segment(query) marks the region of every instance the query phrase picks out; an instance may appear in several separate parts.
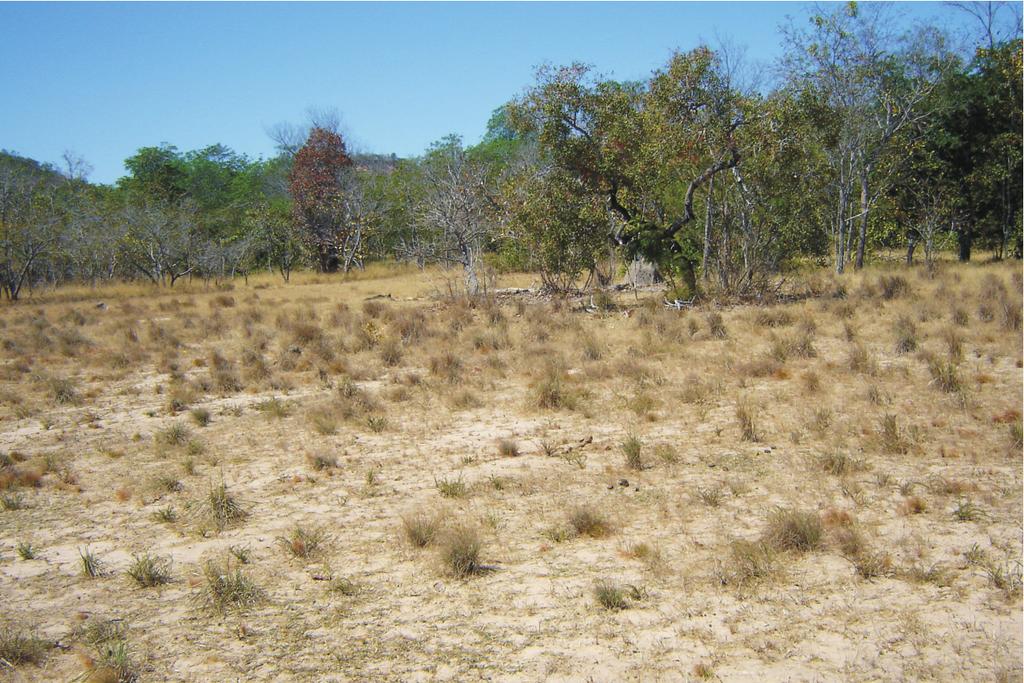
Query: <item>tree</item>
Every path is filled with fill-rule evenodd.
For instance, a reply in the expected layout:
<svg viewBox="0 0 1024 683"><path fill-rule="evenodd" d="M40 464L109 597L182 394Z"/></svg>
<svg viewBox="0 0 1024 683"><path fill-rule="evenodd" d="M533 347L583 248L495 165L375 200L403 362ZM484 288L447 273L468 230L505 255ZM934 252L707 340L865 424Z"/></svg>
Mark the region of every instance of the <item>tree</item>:
<svg viewBox="0 0 1024 683"><path fill-rule="evenodd" d="M611 217L600 199L584 191L578 179L559 169L549 169L542 172L517 178L516 189L520 195L512 204L506 234L526 248L530 256L530 265L539 269L545 288L558 291L574 288L582 273L595 273L598 260L609 243Z"/></svg>
<svg viewBox="0 0 1024 683"><path fill-rule="evenodd" d="M926 31L897 36L886 5L849 2L831 11L810 16L810 29L802 30L790 25L785 35L789 50L784 63L796 89L806 91L805 101L813 102L822 121L820 141L829 162L836 201L833 228L835 268L840 274L851 257L859 270L863 264L872 207L882 195L888 180L879 169L894 170L893 164L883 164L900 132L911 128L929 113L923 106L949 61L936 32Z"/></svg>
<svg viewBox="0 0 1024 683"><path fill-rule="evenodd" d="M340 265L339 250L351 236L345 232L345 207L342 174L353 163L339 134L314 126L302 148L296 153L293 166L289 175L289 187L293 200L293 216L315 258L320 272L336 272Z"/></svg>
<svg viewBox="0 0 1024 683"><path fill-rule="evenodd" d="M481 287L479 273L483 244L490 230L485 201L483 196L484 168L470 159L457 136L450 136L432 146L423 161L425 180L425 193L418 209L418 218L428 231L429 237L425 246L430 259L446 264L459 264L463 268L466 290L471 296L479 293Z"/></svg>
<svg viewBox="0 0 1024 683"><path fill-rule="evenodd" d="M176 147L167 143L162 143L159 147L141 147L135 154L124 161L129 175L118 180L118 186L138 201L155 200L165 202L176 202L184 198L187 192L186 182L187 176L184 162Z"/></svg>
<svg viewBox="0 0 1024 683"><path fill-rule="evenodd" d="M550 156L554 165L576 177L585 191L601 197L619 221L612 236L631 257L639 256L657 264L662 274L675 283L679 280L693 293L697 290L697 272L702 255L699 233L693 230L699 216L694 204L698 191L741 162L742 155L736 131L746 122L745 102L727 85L713 51L705 47L676 55L646 83L618 82L595 78L588 67L578 64L555 70L545 68L538 72L538 84L513 108L513 119L524 132L536 131L542 153Z"/></svg>
<svg viewBox="0 0 1024 683"><path fill-rule="evenodd" d="M128 263L151 282L172 287L178 279L191 273L197 266L201 243L196 231L194 210L191 206L153 202L146 204L130 204L121 211L117 219L121 229L123 250Z"/></svg>
<svg viewBox="0 0 1024 683"><path fill-rule="evenodd" d="M279 272L285 282L289 282L291 272L301 260L303 253L301 236L291 216L291 211L285 202L278 201L268 202L264 201L249 209L245 218L247 232L254 240L254 253L268 265Z"/></svg>

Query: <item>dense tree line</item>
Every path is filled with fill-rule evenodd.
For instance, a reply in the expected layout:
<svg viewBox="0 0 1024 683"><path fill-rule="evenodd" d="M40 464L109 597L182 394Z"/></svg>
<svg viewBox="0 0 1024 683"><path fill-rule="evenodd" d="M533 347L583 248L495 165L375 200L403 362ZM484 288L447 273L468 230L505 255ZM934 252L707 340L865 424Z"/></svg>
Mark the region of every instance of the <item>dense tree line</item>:
<svg viewBox="0 0 1024 683"><path fill-rule="evenodd" d="M539 68L534 85L496 111L478 145L447 136L414 159L355 154L348 149L334 117L317 112L307 126L280 126L272 132L279 152L271 159L251 159L219 144L185 153L168 144L140 149L124 163L128 174L113 186L90 184L84 161L66 153L63 169L0 152L0 287L7 298L16 300L26 287L132 278L172 286L183 278L213 280L271 268L287 280L295 267L310 266L326 272L362 267L367 260L388 259L462 267L470 292L482 287L482 265L537 270L551 289L606 283L633 258L648 261L684 297L712 289L756 296L782 271L802 261L829 263L837 272L862 267L873 250L900 248L911 262L919 246L930 263L937 249L954 246L963 261L980 247L1000 257L1021 257L1022 142L1020 33L999 37L989 21L982 41L968 58L950 49L942 32L924 28L898 34L885 5L835 5L782 29L785 51L767 88L758 86L732 49L699 48L677 53L645 81L614 81L581 64Z"/></svg>

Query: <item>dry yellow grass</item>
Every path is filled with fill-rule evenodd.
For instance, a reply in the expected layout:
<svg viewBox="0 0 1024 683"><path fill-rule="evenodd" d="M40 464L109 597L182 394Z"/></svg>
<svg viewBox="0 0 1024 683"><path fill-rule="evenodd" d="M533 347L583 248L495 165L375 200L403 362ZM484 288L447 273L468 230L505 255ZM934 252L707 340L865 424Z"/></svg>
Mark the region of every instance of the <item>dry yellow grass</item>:
<svg viewBox="0 0 1024 683"><path fill-rule="evenodd" d="M620 293L617 310L588 314L578 302L521 297L471 303L443 298L448 273L377 266L346 278L297 273L287 287L265 275L206 289L200 283L165 291L139 286L58 290L0 309L0 624L10 648L37 642L32 657L1 673L19 680L66 680L117 670L149 680L678 680L891 679L987 680L1021 676L1021 277L1018 263L920 269L872 269L840 279L818 272L793 285L794 299L768 308L727 306L678 312L662 309L657 292ZM166 558L170 582L138 589L124 573L138 557ZM117 619L116 648L95 644L81 634ZM81 547L103 559L102 573L83 576ZM594 586L621 588L623 598L604 610ZM221 523L215 514L218 491L240 513ZM574 527L581 509L603 532ZM212 586L226 596L223 609L209 609ZM529 274L502 279L501 286L528 286ZM799 526L780 524L797 510Z"/></svg>

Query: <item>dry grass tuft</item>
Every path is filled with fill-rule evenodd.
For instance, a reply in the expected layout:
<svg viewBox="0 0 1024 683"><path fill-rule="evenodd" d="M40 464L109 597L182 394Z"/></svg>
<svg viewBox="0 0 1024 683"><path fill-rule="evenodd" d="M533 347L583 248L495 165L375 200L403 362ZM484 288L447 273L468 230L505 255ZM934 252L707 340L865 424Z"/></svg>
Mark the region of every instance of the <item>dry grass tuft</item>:
<svg viewBox="0 0 1024 683"><path fill-rule="evenodd" d="M45 658L47 651L53 647L53 643L45 640L29 632L11 627L4 627L0 632L0 662L14 666L25 664L41 665Z"/></svg>
<svg viewBox="0 0 1024 683"><path fill-rule="evenodd" d="M769 516L766 529L762 538L767 545L778 550L804 552L816 549L820 546L822 538L822 521L816 513L780 508L772 512Z"/></svg>
<svg viewBox="0 0 1024 683"><path fill-rule="evenodd" d="M568 516L568 525L574 535L579 536L586 536L597 539L604 538L612 533L613 527L605 515L592 506L583 505L573 509Z"/></svg>
<svg viewBox="0 0 1024 683"><path fill-rule="evenodd" d="M466 578L483 572L484 568L480 561L480 554L482 550L483 543L480 533L474 525L462 524L453 527L445 531L439 541L439 550L442 563L446 571L456 578Z"/></svg>
<svg viewBox="0 0 1024 683"><path fill-rule="evenodd" d="M432 511L419 510L402 517L402 530L405 538L413 547L422 548L432 544L439 536L444 520L443 515Z"/></svg>
<svg viewBox="0 0 1024 683"><path fill-rule="evenodd" d="M231 610L243 611L255 607L266 600L266 593L239 567L230 562L220 563L209 561L204 566L203 575L205 584L192 599L196 604L221 613Z"/></svg>
<svg viewBox="0 0 1024 683"><path fill-rule="evenodd" d="M134 555L132 561L125 573L140 587L154 587L171 582L171 559L145 553L141 555Z"/></svg>

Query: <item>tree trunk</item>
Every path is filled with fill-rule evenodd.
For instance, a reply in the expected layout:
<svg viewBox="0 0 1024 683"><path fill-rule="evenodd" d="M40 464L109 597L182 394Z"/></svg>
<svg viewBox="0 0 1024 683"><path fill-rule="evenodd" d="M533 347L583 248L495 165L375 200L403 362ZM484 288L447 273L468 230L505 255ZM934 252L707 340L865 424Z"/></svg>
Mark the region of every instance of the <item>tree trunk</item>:
<svg viewBox="0 0 1024 683"><path fill-rule="evenodd" d="M919 240L916 230L911 229L907 231L906 235L907 237L907 248L906 263L909 267L913 265L913 256Z"/></svg>
<svg viewBox="0 0 1024 683"><path fill-rule="evenodd" d="M957 230L958 250L958 257L960 262L969 262L971 257L971 252L973 239L972 230L966 226L962 226Z"/></svg>
<svg viewBox="0 0 1024 683"><path fill-rule="evenodd" d="M860 184L860 207L861 211L858 241L855 264L855 269L859 270L863 268L869 213L868 175L870 172L870 165L861 173Z"/></svg>
<svg viewBox="0 0 1024 683"><path fill-rule="evenodd" d="M837 210L837 219L834 242L835 248L835 264L836 274L843 274L845 269L846 253L847 211L848 199L844 181L841 177L841 184L839 190L839 200Z"/></svg>
<svg viewBox="0 0 1024 683"><path fill-rule="evenodd" d="M704 241L701 265L702 278L705 282L710 278L709 265L712 225L712 197L714 177L712 177L709 182L704 231Z"/></svg>

